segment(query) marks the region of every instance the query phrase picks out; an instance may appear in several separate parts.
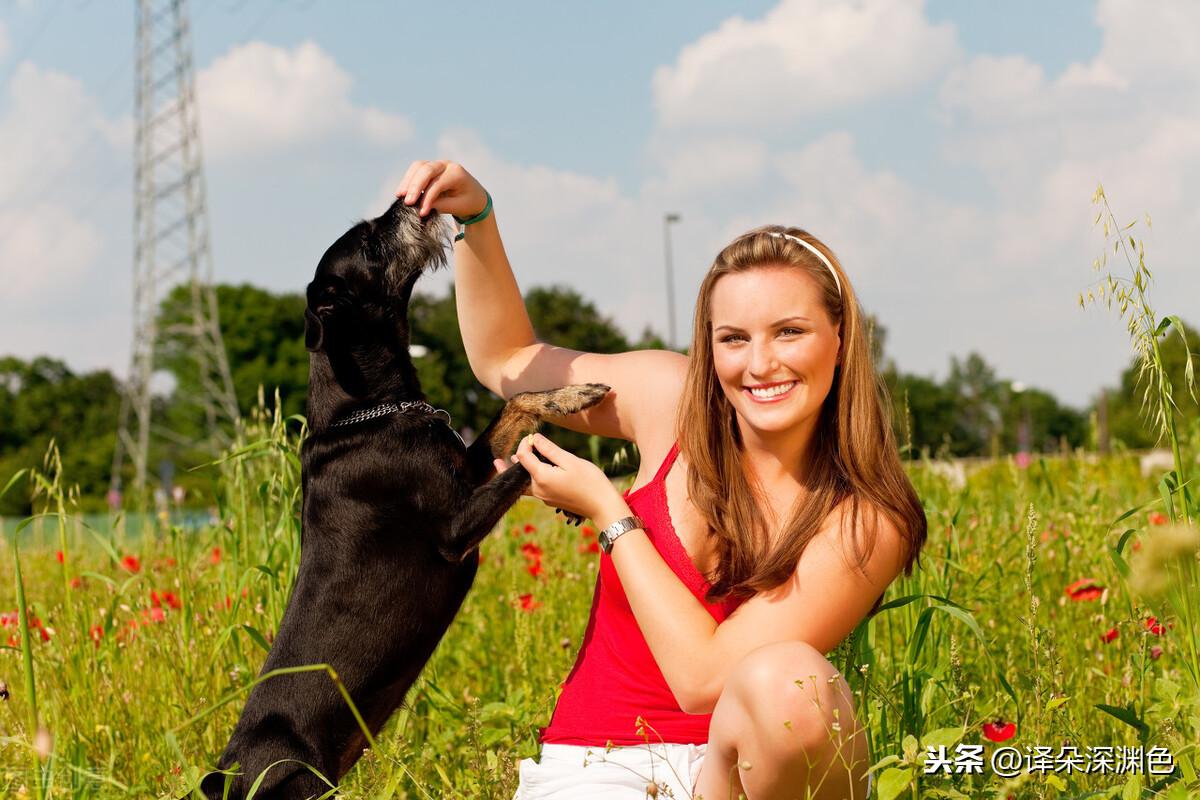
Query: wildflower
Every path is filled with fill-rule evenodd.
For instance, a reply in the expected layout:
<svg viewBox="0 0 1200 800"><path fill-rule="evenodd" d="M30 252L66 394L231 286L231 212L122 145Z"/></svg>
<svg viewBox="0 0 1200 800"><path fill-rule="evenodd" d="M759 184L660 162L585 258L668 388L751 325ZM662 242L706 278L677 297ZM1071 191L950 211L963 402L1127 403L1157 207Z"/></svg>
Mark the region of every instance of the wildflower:
<svg viewBox="0 0 1200 800"><path fill-rule="evenodd" d="M155 608L160 608L164 602L171 608L176 610L180 609L182 605L180 599L172 592L168 591L164 591L160 593L152 589L150 592L151 605Z"/></svg>
<svg viewBox="0 0 1200 800"><path fill-rule="evenodd" d="M77 589L82 587L83 583L83 579L79 576L71 577L69 584L71 589Z"/></svg>
<svg viewBox="0 0 1200 800"><path fill-rule="evenodd" d="M143 610L142 612L143 622L161 622L165 621L165 611L160 607L151 607L153 608Z"/></svg>
<svg viewBox="0 0 1200 800"><path fill-rule="evenodd" d="M1022 451L1016 454L1014 458L1015 464L1018 468L1023 470L1028 468L1032 462L1032 457L1028 452Z"/></svg>
<svg viewBox="0 0 1200 800"><path fill-rule="evenodd" d="M581 553L599 553L600 551L598 542L593 540L585 544L580 545L577 550Z"/></svg>
<svg viewBox="0 0 1200 800"><path fill-rule="evenodd" d="M526 523L522 531L526 534L531 534L536 532L536 527L530 523Z"/></svg>
<svg viewBox="0 0 1200 800"><path fill-rule="evenodd" d="M997 721L984 723L982 727L983 735L989 740L996 743L1007 741L1015 736L1016 730L1016 725L1012 722L1005 722L997 718Z"/></svg>
<svg viewBox="0 0 1200 800"><path fill-rule="evenodd" d="M100 643L104 636L105 631L102 625L93 625L89 630L89 635L96 647L99 647Z"/></svg>
<svg viewBox="0 0 1200 800"><path fill-rule="evenodd" d="M1164 649L1160 646L1156 645L1151 647L1150 656L1152 660L1156 660L1161 657Z"/></svg>
<svg viewBox="0 0 1200 800"><path fill-rule="evenodd" d="M139 558L134 555L126 555L121 560L121 566L130 573L138 573L141 569L141 563Z"/></svg>
<svg viewBox="0 0 1200 800"><path fill-rule="evenodd" d="M220 547L213 547L211 551L209 559L210 563L215 565L220 563L222 559L222 551Z"/></svg>
<svg viewBox="0 0 1200 800"><path fill-rule="evenodd" d="M62 550L58 550L56 553L56 559L59 564L64 564L64 554Z"/></svg>
<svg viewBox="0 0 1200 800"><path fill-rule="evenodd" d="M1100 636L1103 643L1110 643L1120 636L1117 628L1113 627Z"/></svg>
<svg viewBox="0 0 1200 800"><path fill-rule="evenodd" d="M527 561L526 569L532 576L536 577L543 572L541 562L543 551L536 543L531 542L527 542L522 545L521 550Z"/></svg>
<svg viewBox="0 0 1200 800"><path fill-rule="evenodd" d="M1157 526L1167 524L1168 519L1162 512L1156 511L1149 512L1148 518L1149 524Z"/></svg>
<svg viewBox="0 0 1200 800"><path fill-rule="evenodd" d="M1104 594L1104 587L1094 579L1089 578L1085 578L1076 581L1065 588L1065 593L1075 602L1099 599Z"/></svg>
<svg viewBox="0 0 1200 800"><path fill-rule="evenodd" d="M580 534L583 539L594 539L597 535L596 529L590 525L584 524L580 530Z"/></svg>
<svg viewBox="0 0 1200 800"><path fill-rule="evenodd" d="M1162 624L1161 624L1155 616L1148 616L1144 623L1147 630L1152 634L1156 636L1163 636L1167 628Z"/></svg>
<svg viewBox="0 0 1200 800"><path fill-rule="evenodd" d="M538 601L534 600L532 593L526 593L519 596L518 599L521 610L531 613L537 608L543 605Z"/></svg>

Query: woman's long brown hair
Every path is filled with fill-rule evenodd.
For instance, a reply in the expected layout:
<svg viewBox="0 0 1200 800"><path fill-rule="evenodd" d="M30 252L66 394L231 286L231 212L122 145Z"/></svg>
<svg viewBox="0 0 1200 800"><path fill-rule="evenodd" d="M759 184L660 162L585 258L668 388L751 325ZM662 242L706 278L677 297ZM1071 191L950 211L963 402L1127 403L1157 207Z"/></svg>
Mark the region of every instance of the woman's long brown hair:
<svg viewBox="0 0 1200 800"><path fill-rule="evenodd" d="M798 228L767 226L743 234L719 253L701 286L695 310L693 344L678 420L677 438L688 463L688 488L691 502L705 518L717 543L717 559L708 596L710 602L733 596L742 598L783 585L792 575L803 552L830 513L846 498L852 528L842 528L861 569L875 546L879 513L885 514L904 537L907 546L905 572L910 574L928 531L923 507L902 467L893 434L887 392L874 367L862 313L852 287L834 253L812 235ZM809 451L805 490L778 537L770 537L760 504L764 495L748 481L743 462L742 443L734 412L717 379L713 357L711 302L714 286L725 275L781 264L803 271L818 283L830 321L841 333L841 359L822 409ZM803 246L778 234L800 238L820 250L838 272L841 294L828 268Z"/></svg>

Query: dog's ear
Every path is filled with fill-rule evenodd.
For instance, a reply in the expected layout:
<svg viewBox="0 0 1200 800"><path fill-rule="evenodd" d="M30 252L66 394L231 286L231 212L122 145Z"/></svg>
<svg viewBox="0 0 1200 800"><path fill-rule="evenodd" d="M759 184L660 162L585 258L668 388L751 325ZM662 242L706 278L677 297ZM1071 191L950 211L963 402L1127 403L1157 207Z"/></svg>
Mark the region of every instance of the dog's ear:
<svg viewBox="0 0 1200 800"><path fill-rule="evenodd" d="M321 349L324 339L324 324L322 319L310 309L305 307L305 346L308 351L313 352Z"/></svg>

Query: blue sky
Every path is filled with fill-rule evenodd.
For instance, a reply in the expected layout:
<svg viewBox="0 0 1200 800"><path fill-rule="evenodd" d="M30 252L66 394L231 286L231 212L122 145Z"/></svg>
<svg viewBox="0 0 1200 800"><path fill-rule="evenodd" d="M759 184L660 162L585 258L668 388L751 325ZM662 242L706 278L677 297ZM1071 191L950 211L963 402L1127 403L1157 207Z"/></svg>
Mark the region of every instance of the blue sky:
<svg viewBox="0 0 1200 800"><path fill-rule="evenodd" d="M661 220L667 210L684 217L673 229L681 332L705 267L723 244L743 229L771 221L805 226L838 251L867 309L888 327L888 352L904 370L942 376L951 356L978 349L1005 377L1048 389L1081 406L1129 361L1123 325L1105 309L1079 310L1076 295L1096 278L1089 266L1102 247L1089 198L1102 180L1122 217L1154 216L1148 244L1162 310L1200 322L1199 206L1188 192L1200 174L1200 5L1186 2L961 3L950 0L782 0L778 2L528 3L226 2L191 4L217 279L299 292L326 245L358 217L379 213L411 158L458 158L490 187L521 285L570 283L635 336L646 325L665 329ZM58 355L76 368L126 369L130 334L133 3L30 0L0 4L0 327L0 353ZM426 290L444 292L450 273L427 277Z"/></svg>

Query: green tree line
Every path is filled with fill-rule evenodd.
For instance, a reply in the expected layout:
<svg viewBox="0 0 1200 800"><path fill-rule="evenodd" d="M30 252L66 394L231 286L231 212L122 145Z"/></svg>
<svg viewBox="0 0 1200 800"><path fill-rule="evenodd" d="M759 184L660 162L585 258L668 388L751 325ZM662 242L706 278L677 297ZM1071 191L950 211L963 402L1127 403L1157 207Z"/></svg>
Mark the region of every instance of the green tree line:
<svg viewBox="0 0 1200 800"><path fill-rule="evenodd" d="M1048 391L1020 387L998 375L978 352L952 358L944 381L902 372L886 353L886 330L876 322L872 327L875 358L892 403L897 438L908 456L995 456L1024 449L1041 452L1096 445L1097 409L1077 410L1062 404ZM59 359L0 357L0 485L21 468L39 465L51 438L59 444L68 481L78 485L84 506L100 508L110 480L120 402L118 380L106 369L77 374ZM262 386L269 407L278 388L284 415L304 414L308 355L303 346L303 294L273 292L246 284L216 286L221 327L234 385L243 414L250 414ZM444 297L415 294L409 307L413 343L424 349L415 362L429 402L450 412L456 427L481 431L503 403L473 379L459 335L453 291ZM534 287L524 298L538 339L568 348L604 353L666 346L649 328L634 342L592 304L569 287ZM186 341L167 338L157 355L157 367L171 377L171 390L155 401L173 430L202 439L205 419L193 401L199 385ZM1146 448L1156 443L1139 416L1136 371L1132 365L1122 373L1117 386L1105 392L1108 435L1115 447ZM175 481L198 489L207 479L185 469L208 459L203 449L162 442L150 458L151 471L164 460L175 464ZM1184 419L1200 419L1195 401L1182 390L1186 351L1174 332L1164 335L1162 353L1177 387L1176 398ZM555 431L556 439L573 451L608 463L623 443L608 441L595 442L573 432ZM165 298L160 311L160 330L177 329L189 306L189 297L181 287ZM0 516L30 513L30 498L11 491L0 502ZM1188 327L1191 341L1200 341L1200 334Z"/></svg>

